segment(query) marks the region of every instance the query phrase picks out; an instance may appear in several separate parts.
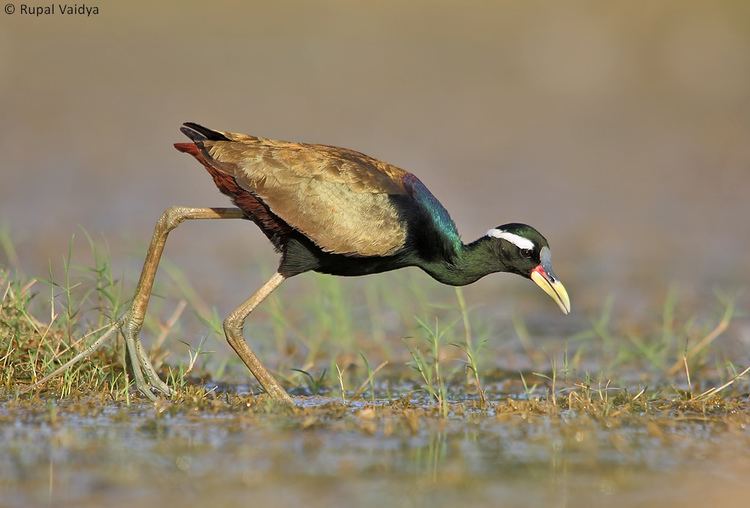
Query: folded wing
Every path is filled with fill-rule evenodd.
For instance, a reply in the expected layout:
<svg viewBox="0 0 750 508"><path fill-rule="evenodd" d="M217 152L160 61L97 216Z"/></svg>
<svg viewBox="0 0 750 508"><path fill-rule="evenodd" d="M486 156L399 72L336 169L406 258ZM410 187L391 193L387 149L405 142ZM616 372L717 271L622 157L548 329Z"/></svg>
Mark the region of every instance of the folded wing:
<svg viewBox="0 0 750 508"><path fill-rule="evenodd" d="M318 247L327 252L357 256L385 256L393 254L404 246L406 239L406 226L390 196L406 193L403 180L408 173L401 169L352 150L328 146L292 143L226 132L220 132L227 140L205 140L198 144L216 168L234 177L238 185L258 197L273 213L314 242Z"/></svg>

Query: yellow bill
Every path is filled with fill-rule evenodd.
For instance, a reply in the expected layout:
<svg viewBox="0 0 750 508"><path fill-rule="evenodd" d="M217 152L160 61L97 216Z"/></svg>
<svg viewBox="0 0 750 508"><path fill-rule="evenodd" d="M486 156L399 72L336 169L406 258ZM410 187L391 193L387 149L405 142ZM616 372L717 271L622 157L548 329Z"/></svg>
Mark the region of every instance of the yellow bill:
<svg viewBox="0 0 750 508"><path fill-rule="evenodd" d="M566 290L562 283L555 278L551 271L545 270L541 264L531 272L531 279L546 293L556 302L564 314L569 314L571 307L570 300Z"/></svg>

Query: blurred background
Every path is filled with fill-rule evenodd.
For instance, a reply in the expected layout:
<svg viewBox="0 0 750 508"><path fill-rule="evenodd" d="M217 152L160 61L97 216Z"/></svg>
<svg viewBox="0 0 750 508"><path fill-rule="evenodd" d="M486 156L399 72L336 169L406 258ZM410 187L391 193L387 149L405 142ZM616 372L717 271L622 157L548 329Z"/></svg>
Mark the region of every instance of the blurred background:
<svg viewBox="0 0 750 508"><path fill-rule="evenodd" d="M353 148L415 172L447 206L467 242L498 224L519 220L537 226L551 242L557 271L569 289L576 312L595 308L608 295L623 295L632 310L662 301L670 286L690 298L747 285L750 268L748 221L750 214L750 3L742 1L477 2L97 2L100 13L92 17L0 15L0 222L14 240L16 254L8 261L33 274L47 274L50 258L56 267L79 227L108 242L115 271L134 284L155 221L167 205L228 206L198 163L173 149L182 121L195 121L214 128L289 140L326 143ZM272 272L276 257L263 235L249 222L186 224L172 235L166 253L213 305L226 313ZM471 303L492 298L502 307L505 293L521 293L538 312L555 312L545 297L518 277L498 276L484 279L466 292ZM73 249L85 257L86 242L76 242Z"/></svg>

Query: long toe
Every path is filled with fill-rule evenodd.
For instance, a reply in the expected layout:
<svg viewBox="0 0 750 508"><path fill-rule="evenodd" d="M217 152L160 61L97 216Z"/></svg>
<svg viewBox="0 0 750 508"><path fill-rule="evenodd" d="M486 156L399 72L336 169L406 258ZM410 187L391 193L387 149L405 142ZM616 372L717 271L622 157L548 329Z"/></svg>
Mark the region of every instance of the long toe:
<svg viewBox="0 0 750 508"><path fill-rule="evenodd" d="M163 394L164 396L169 397L173 394L173 390L171 390L167 384L157 377L155 380L150 380L152 384L152 388Z"/></svg>
<svg viewBox="0 0 750 508"><path fill-rule="evenodd" d="M153 402L157 401L157 397L153 391L151 385L145 382L142 384L136 382L137 388L139 392Z"/></svg>
<svg viewBox="0 0 750 508"><path fill-rule="evenodd" d="M169 397L173 394L173 390L170 389L169 386L158 377L155 372L149 372L149 369L145 369L146 385L148 392L152 394L156 393Z"/></svg>
<svg viewBox="0 0 750 508"><path fill-rule="evenodd" d="M138 340L135 340L135 347L145 379L150 388L168 397L172 394L172 391L166 383L159 377L148 356Z"/></svg>

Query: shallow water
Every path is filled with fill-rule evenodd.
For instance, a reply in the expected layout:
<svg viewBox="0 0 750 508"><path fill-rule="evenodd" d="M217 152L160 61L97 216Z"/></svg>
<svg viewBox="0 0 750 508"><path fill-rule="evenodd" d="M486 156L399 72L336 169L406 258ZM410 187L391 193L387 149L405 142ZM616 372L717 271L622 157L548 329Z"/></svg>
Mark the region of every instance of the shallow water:
<svg viewBox="0 0 750 508"><path fill-rule="evenodd" d="M448 418L440 419L420 405L405 408L403 401L358 402L345 405L335 399L297 397L301 409L292 415L281 412L261 412L241 405L175 409L164 404L114 405L97 401L61 404L40 402L33 407L12 402L0 405L0 506L156 506L160 505L219 506L231 504L283 506L602 506L703 506L706 502L739 503L746 499L746 482L750 469L750 419L746 413L713 417L694 415L598 419L568 411L550 417L528 413L506 414L496 402L484 410L454 404Z"/></svg>

